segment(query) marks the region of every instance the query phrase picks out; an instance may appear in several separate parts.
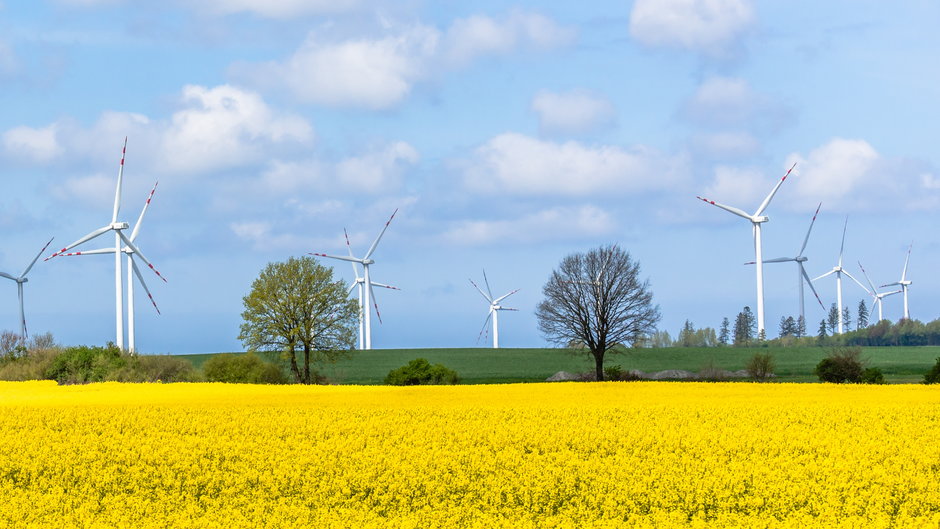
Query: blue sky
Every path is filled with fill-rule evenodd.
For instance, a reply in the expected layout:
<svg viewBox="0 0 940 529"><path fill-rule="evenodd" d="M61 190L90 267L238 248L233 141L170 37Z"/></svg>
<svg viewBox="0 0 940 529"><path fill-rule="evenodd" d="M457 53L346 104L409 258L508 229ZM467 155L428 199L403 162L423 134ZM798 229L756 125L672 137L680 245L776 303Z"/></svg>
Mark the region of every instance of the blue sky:
<svg viewBox="0 0 940 529"><path fill-rule="evenodd" d="M877 284L898 280L911 241L911 316L926 321L937 318L940 184L940 69L936 64L940 7L936 2L681 0L561 3L525 2L377 2L369 0L245 0L169 1L150 6L123 0L0 1L0 271L17 274L52 235L60 247L109 221L122 141L129 136L121 219L133 223L154 181L160 183L137 243L169 281L146 276L162 315L137 296L137 347L145 353L237 351L242 298L264 264L312 252L345 253L344 226L357 253L366 249L394 209L400 209L375 255L373 278L403 290L376 292L384 323L373 328L374 347L474 346L488 307L467 279L479 280L485 267L494 291L521 290L505 302L521 310L500 317L501 346L542 346L533 311L551 271L566 254L616 241L639 260L663 313L661 328L675 334L685 319L713 328L755 301L751 232L745 221L694 199L699 194L752 212L793 162L799 163L770 206L763 233L766 258L795 254L818 202L823 205L806 252L808 273L817 277L834 266L846 215L845 267L854 274L860 260ZM39 262L26 285L27 318L32 332L51 331L61 343L101 344L114 337L113 259L101 255ZM772 337L781 316L798 314L795 266L788 264L765 267L767 326ZM7 280L0 283L0 328L17 329L16 287ZM826 305L835 301L835 282L822 280L816 286ZM846 300L853 308L866 293L846 282ZM886 318L900 318L901 299L886 299ZM809 327L814 330L824 311L807 303ZM352 278L347 264L327 261L345 281Z"/></svg>

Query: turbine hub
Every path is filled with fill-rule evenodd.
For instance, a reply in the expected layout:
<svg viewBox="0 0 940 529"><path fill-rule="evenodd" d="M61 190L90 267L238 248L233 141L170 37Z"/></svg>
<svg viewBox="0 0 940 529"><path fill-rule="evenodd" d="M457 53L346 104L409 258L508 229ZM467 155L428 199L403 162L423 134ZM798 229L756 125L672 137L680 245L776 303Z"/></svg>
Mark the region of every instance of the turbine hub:
<svg viewBox="0 0 940 529"><path fill-rule="evenodd" d="M809 259L808 258L803 256L800 256L794 259L798 262L805 262Z"/></svg>
<svg viewBox="0 0 940 529"><path fill-rule="evenodd" d="M369 265L374 263L375 261L371 259L366 259L362 261L363 266L364 265Z"/></svg>
<svg viewBox="0 0 940 529"><path fill-rule="evenodd" d="M110 229L115 230L121 230L128 229L130 225L126 222L115 222L110 224Z"/></svg>
<svg viewBox="0 0 940 529"><path fill-rule="evenodd" d="M763 223L769 221L769 217L765 216L754 216L750 218L754 224Z"/></svg>
<svg viewBox="0 0 940 529"><path fill-rule="evenodd" d="M28 282L28 278L24 277L21 277L16 279L16 282L21 284L24 283Z"/></svg>

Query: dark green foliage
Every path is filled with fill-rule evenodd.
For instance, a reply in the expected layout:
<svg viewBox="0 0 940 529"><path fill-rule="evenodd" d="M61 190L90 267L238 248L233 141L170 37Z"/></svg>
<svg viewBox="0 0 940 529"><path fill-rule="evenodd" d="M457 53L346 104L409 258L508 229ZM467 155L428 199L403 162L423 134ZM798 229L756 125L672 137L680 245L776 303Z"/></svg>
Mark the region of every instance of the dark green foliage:
<svg viewBox="0 0 940 529"><path fill-rule="evenodd" d="M734 326L733 335L734 333L733 342L735 346L748 345L754 339L756 330L756 320L749 306L745 306L742 311L737 315Z"/></svg>
<svg viewBox="0 0 940 529"><path fill-rule="evenodd" d="M411 361L406 365L389 372L385 379L385 384L390 385L404 386L411 385L450 385L459 383L459 378L456 372L440 364L431 365L426 359L419 358Z"/></svg>
<svg viewBox="0 0 940 529"><path fill-rule="evenodd" d="M840 313L835 303L832 303L829 310L826 320L826 324L829 335L834 335L838 333L838 329L839 317Z"/></svg>
<svg viewBox="0 0 940 529"><path fill-rule="evenodd" d="M924 377L924 384L935 384L940 383L940 358L937 358L936 362Z"/></svg>
<svg viewBox="0 0 940 529"><path fill-rule="evenodd" d="M287 382L286 378L281 368L276 365L266 361L254 353L250 352L246 354L236 354L232 353L216 355L206 361L203 365L203 370L206 381L211 382L265 384L283 384Z"/></svg>
<svg viewBox="0 0 940 529"><path fill-rule="evenodd" d="M869 322L869 311L864 299L859 302L857 311L858 317L856 330L862 329L868 326Z"/></svg>
<svg viewBox="0 0 940 529"><path fill-rule="evenodd" d="M857 348L837 348L832 351L829 356L818 363L815 372L819 379L824 382L837 383L861 383L863 380L863 366L860 358L861 350Z"/></svg>
<svg viewBox="0 0 940 529"><path fill-rule="evenodd" d="M52 364L45 374L45 378L56 380L60 384L79 384L109 380L109 374L125 367L128 360L112 342L105 346L79 346L67 347L53 360Z"/></svg>
<svg viewBox="0 0 940 529"><path fill-rule="evenodd" d="M730 323L728 318L724 317L721 324L719 333L718 338L718 345L726 345L729 343L730 335L730 328L729 330Z"/></svg>
<svg viewBox="0 0 940 529"><path fill-rule="evenodd" d="M861 378L861 382L865 384L886 384L885 379L883 373L880 368L874 367L870 367L863 370Z"/></svg>
<svg viewBox="0 0 940 529"><path fill-rule="evenodd" d="M745 369L751 377L758 381L764 381L773 376L776 368L776 363L772 354L768 353L757 353L749 360Z"/></svg>
<svg viewBox="0 0 940 529"><path fill-rule="evenodd" d="M148 383L159 382L192 382L199 381L199 374L189 361L183 358L166 355L131 355L124 352L123 356L125 360L123 367L108 374L106 379L121 382Z"/></svg>

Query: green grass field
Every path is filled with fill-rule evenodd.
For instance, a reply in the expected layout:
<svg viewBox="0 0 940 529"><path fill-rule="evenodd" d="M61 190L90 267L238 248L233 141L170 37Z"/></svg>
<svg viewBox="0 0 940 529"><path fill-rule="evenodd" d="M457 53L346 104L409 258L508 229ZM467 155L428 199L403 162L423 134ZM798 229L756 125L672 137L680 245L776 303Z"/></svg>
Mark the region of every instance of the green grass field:
<svg viewBox="0 0 940 529"><path fill-rule="evenodd" d="M502 349L480 348L442 349L379 349L355 352L352 356L324 368L323 372L332 382L342 384L381 384L387 373L415 358L424 358L433 363L440 363L458 372L463 382L471 384L543 381L558 371L581 372L594 371L593 359L588 355L573 355L567 349L550 348ZM652 372L670 369L680 369L696 372L707 366L732 371L742 369L755 353L768 352L775 357L777 380L783 382L817 382L814 372L815 365L830 352L826 347L775 347L761 348L714 347L710 348L653 348L631 349L624 354L607 355L604 365L619 365L623 368ZM862 357L870 367L879 367L889 383L919 383L940 355L940 346L923 347L862 347ZM212 354L183 356L199 368Z"/></svg>

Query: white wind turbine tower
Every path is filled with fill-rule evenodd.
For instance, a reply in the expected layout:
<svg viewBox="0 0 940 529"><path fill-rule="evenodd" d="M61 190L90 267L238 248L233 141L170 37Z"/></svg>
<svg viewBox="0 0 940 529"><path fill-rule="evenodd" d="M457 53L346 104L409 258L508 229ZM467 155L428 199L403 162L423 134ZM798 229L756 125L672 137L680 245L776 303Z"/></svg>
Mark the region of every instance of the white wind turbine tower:
<svg viewBox="0 0 940 529"><path fill-rule="evenodd" d="M821 301L805 269L804 264L808 259L803 254L816 218L821 207L821 202L817 208L798 254L794 257L784 257L766 260L762 261L765 263L772 263L793 262L797 263L800 310L800 316L803 320L805 326L806 324L804 298L804 280L809 287L824 311L825 307ZM755 264L753 261L745 264Z"/></svg>
<svg viewBox="0 0 940 529"><path fill-rule="evenodd" d="M125 138L119 169L111 223L91 232L46 258L46 261L63 254L74 247L96 238L108 232L113 230L115 244L113 248L115 268L115 300L116 346L124 350L124 341L122 263L121 257L122 251L122 242L153 271L162 278L150 262L140 251L132 241L122 232L130 227L127 222L117 220L120 209L121 195L127 138Z"/></svg>
<svg viewBox="0 0 940 529"><path fill-rule="evenodd" d="M878 305L878 321L883 320L883 298L894 294L901 293L903 290L898 290L886 292L878 292L873 283L867 275L867 274L861 263L859 262L859 266L863 273L871 288L869 293L873 298L873 303Z"/></svg>
<svg viewBox="0 0 940 529"><path fill-rule="evenodd" d="M364 343L364 313L366 309L363 303L364 299L365 279L359 275L358 267L355 261L350 263L354 273L354 280L347 291L347 295L351 294L354 288L358 288L359 324L359 350L363 349ZM380 283L371 280L370 285L395 290L400 290L400 288ZM354 258L349 239L348 234L344 228L344 233L350 258ZM372 301L376 310L376 314L381 322L380 314L376 302Z"/></svg>
<svg viewBox="0 0 940 529"><path fill-rule="evenodd" d="M30 271L39 258L49 245L53 239L50 239L29 265L25 269L17 278L4 272L0 272L0 276L11 280L17 283L19 304L20 308L21 335L24 340L28 337L27 330L24 308L24 285L28 280L27 276Z"/></svg>
<svg viewBox="0 0 940 529"><path fill-rule="evenodd" d="M352 255L348 256L336 256L319 253L311 253L310 255L348 261L354 263L359 263L363 268L363 300L359 307L370 307L374 305L374 293L372 287L373 283L370 278L369 266L375 262L371 257L376 249L378 244L398 210L397 208L388 220L380 233L362 258L357 258ZM371 310L360 310L361 317L364 318L364 349L371 349ZM378 311L376 307L377 315Z"/></svg>
<svg viewBox="0 0 940 529"><path fill-rule="evenodd" d="M125 245L120 250L127 255L127 312L128 350L136 353L135 332L135 302L133 277L136 276L145 291L157 313L161 313L137 265L134 257L135 253L131 248ZM135 242L140 230L143 219L149 207L158 183L155 183L147 198L140 214L129 238L131 242ZM116 250L111 247L101 249L60 254L63 256L76 256L102 254L113 254ZM166 283L166 279L154 268L155 273Z"/></svg>
<svg viewBox="0 0 940 529"><path fill-rule="evenodd" d="M516 311L519 309L504 307L498 304L506 298L519 291L519 289L513 290L506 294L497 298L493 297L484 269L483 274L486 287L486 293L470 278L471 283L489 303L489 313L480 334L482 336L492 318L493 340L493 348L499 348L498 333L498 312L502 310Z"/></svg>
<svg viewBox="0 0 940 529"><path fill-rule="evenodd" d="M882 287L898 285L900 286L903 293L904 305L904 319L910 319L908 300L908 287L913 283L905 277L906 275L913 242L912 242L909 248L900 280L899 281L882 285Z"/></svg>
<svg viewBox="0 0 940 529"><path fill-rule="evenodd" d="M812 280L812 282L836 273L837 289L838 325L838 334L844 333L843 318L842 287L842 273L850 278L864 290L869 293L868 289L858 280L847 271L842 265L843 261L844 243L847 226L847 219L846 217L840 249L838 264L828 272Z"/></svg>
<svg viewBox="0 0 940 529"><path fill-rule="evenodd" d="M796 164L796 162L778 182L757 209L753 215L735 207L729 206L698 196L697 198L750 221L752 225L755 251L755 261L757 292L757 308L758 330L759 334L765 331L763 283L763 266L761 236L761 224L768 221L768 217L762 215L776 193Z"/></svg>

